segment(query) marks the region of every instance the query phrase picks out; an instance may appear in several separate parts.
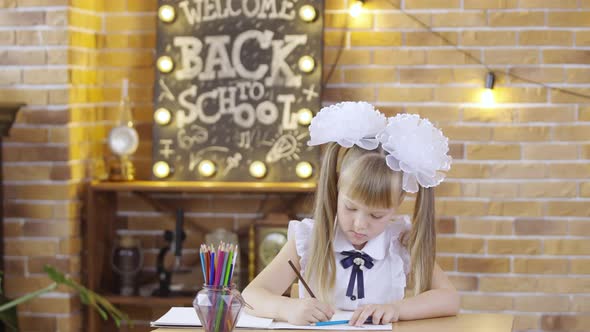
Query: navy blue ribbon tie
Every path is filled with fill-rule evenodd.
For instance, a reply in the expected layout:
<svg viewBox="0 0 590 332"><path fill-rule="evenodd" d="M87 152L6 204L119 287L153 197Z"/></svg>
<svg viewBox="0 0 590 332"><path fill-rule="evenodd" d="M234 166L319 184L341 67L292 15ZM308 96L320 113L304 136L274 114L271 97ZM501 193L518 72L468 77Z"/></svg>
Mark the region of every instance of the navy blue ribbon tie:
<svg viewBox="0 0 590 332"><path fill-rule="evenodd" d="M363 252L354 250L340 252L342 255L347 256L340 261L340 262L344 269L346 269L352 266L352 270L349 281L347 289L346 296L354 300L353 291L354 285L356 279L357 285L357 298L361 299L364 298L364 282L362 266L370 270L373 266L373 258Z"/></svg>

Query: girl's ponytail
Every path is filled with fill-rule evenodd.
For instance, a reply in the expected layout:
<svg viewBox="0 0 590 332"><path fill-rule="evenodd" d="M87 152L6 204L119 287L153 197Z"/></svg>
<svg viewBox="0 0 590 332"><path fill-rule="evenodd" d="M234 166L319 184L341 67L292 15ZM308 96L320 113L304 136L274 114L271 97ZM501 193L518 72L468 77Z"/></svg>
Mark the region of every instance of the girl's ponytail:
<svg viewBox="0 0 590 332"><path fill-rule="evenodd" d="M338 170L339 164L340 146L335 143L330 143L327 147L322 164L316 192L314 207L314 214L315 224L310 246L309 260L306 268L304 272L306 280L314 285L312 288L317 291L319 298L326 302L331 302L328 296L329 290L333 288L335 283L335 257L333 252L332 241L334 234L334 224L338 193Z"/></svg>
<svg viewBox="0 0 590 332"><path fill-rule="evenodd" d="M432 276L434 268L436 252L435 210L434 197L434 188L425 188L420 186L417 196L414 210L413 223L409 241L409 247L411 255L411 264L412 268L410 279L413 283L414 296L431 289Z"/></svg>

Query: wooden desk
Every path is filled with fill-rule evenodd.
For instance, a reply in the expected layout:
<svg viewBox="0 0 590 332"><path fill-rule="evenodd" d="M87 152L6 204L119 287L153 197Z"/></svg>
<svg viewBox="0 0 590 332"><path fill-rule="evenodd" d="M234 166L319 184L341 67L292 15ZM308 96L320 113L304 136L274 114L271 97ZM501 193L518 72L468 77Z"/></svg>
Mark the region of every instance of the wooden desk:
<svg viewBox="0 0 590 332"><path fill-rule="evenodd" d="M393 332L428 332L432 331L441 332L508 332L512 331L513 320L513 316L508 314L462 314L452 317L437 318L411 321L406 321L394 323L392 329ZM183 329L176 329L159 328L152 332L186 332L191 330ZM234 331L266 332L270 330L259 330L237 329ZM315 331L313 330L304 330L307 331Z"/></svg>

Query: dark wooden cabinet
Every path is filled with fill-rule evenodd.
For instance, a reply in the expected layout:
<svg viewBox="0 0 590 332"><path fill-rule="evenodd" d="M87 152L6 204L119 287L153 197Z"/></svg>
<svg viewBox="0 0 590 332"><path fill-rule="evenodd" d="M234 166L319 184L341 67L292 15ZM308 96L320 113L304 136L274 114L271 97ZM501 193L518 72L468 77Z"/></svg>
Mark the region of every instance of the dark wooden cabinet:
<svg viewBox="0 0 590 332"><path fill-rule="evenodd" d="M177 297L168 297L118 296L109 291L113 284L110 257L116 236L115 222L117 215L117 194L122 193L130 193L149 198L151 194L166 193L226 193L288 194L301 194L305 196L315 191L315 183L269 183L247 182L224 183L214 182L174 182L152 181L134 181L130 182L94 182L89 185L87 194L86 217L84 228L84 250L83 269L86 287L104 296L112 303L116 305L135 306L142 310L158 306L167 309L172 306L191 305L193 298ZM85 331L95 332L108 330L110 323L106 323L93 311L87 309L87 317Z"/></svg>

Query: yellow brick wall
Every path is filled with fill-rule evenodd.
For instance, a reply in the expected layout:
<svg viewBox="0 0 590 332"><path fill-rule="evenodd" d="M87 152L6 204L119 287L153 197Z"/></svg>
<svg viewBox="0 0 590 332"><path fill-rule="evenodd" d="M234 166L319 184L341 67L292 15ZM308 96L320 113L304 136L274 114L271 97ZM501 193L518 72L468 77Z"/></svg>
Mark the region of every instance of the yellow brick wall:
<svg viewBox="0 0 590 332"><path fill-rule="evenodd" d="M590 95L590 2L586 0L420 0L366 2L369 11L357 19L346 19L345 0L326 1L324 63L327 69L335 62L341 39L346 45L325 91L324 104L351 99L371 101L390 116L399 112L420 113L439 125L449 137L454 164L447 181L437 189L437 213L439 220L438 260L461 292L463 312L507 312L516 315L515 330L572 331L590 330L590 102L499 74L497 78L497 107L481 108L478 97L486 71L471 59L451 49L391 6L402 4L404 8L498 72L509 73ZM121 78L128 77L141 144L135 160L140 178L148 178L151 155L151 111L156 0L0 0L0 101L26 101L29 105L20 115L4 147L6 194L7 291L11 297L47 284L41 270L43 263L51 263L79 278L80 274L80 218L84 183L97 173L105 153L104 138L116 120ZM218 225L243 230L260 215L261 196L205 196L183 198L189 223L198 226L188 232L192 245L203 240L198 227L208 230ZM79 302L65 293L58 293L20 308L24 330L77 330L81 323ZM148 249L160 245L158 231L172 223L136 197L121 197L120 225L142 232L141 240ZM129 308L129 312L148 321L151 315ZM156 250L147 250L147 263L153 266ZM265 199L272 206L281 206L277 196ZM408 200L402 210L410 213L412 200Z"/></svg>

